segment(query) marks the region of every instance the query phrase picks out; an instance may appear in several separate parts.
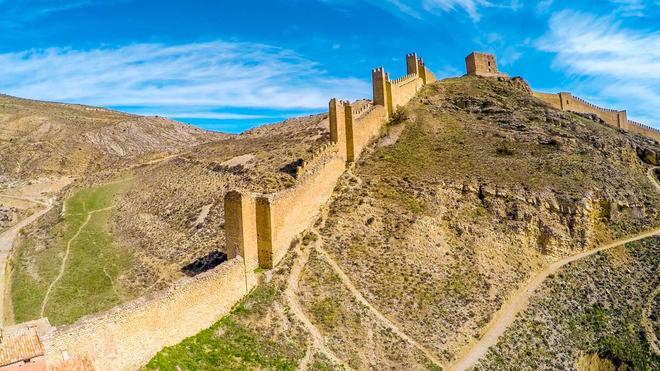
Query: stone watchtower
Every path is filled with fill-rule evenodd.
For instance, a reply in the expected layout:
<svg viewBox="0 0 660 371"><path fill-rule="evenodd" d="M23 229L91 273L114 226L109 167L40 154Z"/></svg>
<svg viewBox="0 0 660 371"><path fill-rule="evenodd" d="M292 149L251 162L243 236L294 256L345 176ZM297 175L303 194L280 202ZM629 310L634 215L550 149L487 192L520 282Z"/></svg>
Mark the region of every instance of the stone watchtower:
<svg viewBox="0 0 660 371"><path fill-rule="evenodd" d="M473 76L500 77L507 76L498 71L496 59L495 55L486 53L472 52L465 58L466 64L467 74Z"/></svg>

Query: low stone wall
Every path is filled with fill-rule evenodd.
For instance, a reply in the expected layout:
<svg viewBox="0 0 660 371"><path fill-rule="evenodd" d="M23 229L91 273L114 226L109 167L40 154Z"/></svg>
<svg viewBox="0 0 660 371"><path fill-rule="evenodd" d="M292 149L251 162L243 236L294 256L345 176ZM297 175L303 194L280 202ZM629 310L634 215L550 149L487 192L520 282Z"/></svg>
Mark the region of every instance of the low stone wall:
<svg viewBox="0 0 660 371"><path fill-rule="evenodd" d="M619 115L620 111L609 109L599 107L590 103L583 99L573 96L569 93L560 93L560 95L564 111L570 111L584 113L595 114L609 125L615 127L621 127L619 120Z"/></svg>
<svg viewBox="0 0 660 371"><path fill-rule="evenodd" d="M423 78L424 82L426 85L434 83L437 79L433 72L427 68L425 66L423 72L424 73Z"/></svg>
<svg viewBox="0 0 660 371"><path fill-rule="evenodd" d="M630 120L627 120L627 124L625 127L626 130L643 135L650 137L654 139L660 143L660 130L638 122Z"/></svg>
<svg viewBox="0 0 660 371"><path fill-rule="evenodd" d="M239 257L222 264L214 269L193 278L184 278L171 287L161 292L131 301L106 312L84 318L72 325L60 327L43 338L46 350L47 364L52 365L64 364L71 359L77 357L88 358L97 370L135 370L140 368L164 347L171 346L209 327L221 317L229 313L232 307L256 285L257 277L251 272L246 272L243 259Z"/></svg>
<svg viewBox="0 0 660 371"><path fill-rule="evenodd" d="M382 67L372 70L374 101L359 101L354 104L336 99L329 100L330 144L323 146L308 163L303 164L296 172L298 180L294 188L274 194L262 195L239 191L228 192L225 200L226 232L229 256L244 256L250 268L256 255L259 267L269 269L277 265L295 239L316 220L321 207L330 199L337 181L345 170L345 163L357 160L366 146L380 134L394 108L408 103L424 85L426 81L435 81L435 77L415 54L408 54L406 58L407 75L391 81Z"/></svg>
<svg viewBox="0 0 660 371"><path fill-rule="evenodd" d="M273 194L257 194L241 191L230 191L225 194L225 231L227 243L226 249L229 260L216 268L192 278L181 279L168 289L129 302L102 313L82 318L74 324L56 328L42 336L48 365L52 369L70 369L71 365L91 363L96 370L130 370L139 369L164 347L175 345L209 327L223 316L257 284L258 276L255 272L256 267L272 268L281 260L295 239L315 222L322 207L331 197L338 180L345 171L347 161L354 161L371 141L378 136L391 114L385 99L397 106L406 104L427 81L435 81L435 77L415 54L407 55L408 75L392 83L380 68L377 82L374 78L374 101L361 101L354 108L352 104L332 99L329 106L331 142L318 149L313 158L299 167L296 173L297 183L293 188Z"/></svg>
<svg viewBox="0 0 660 371"><path fill-rule="evenodd" d="M533 96L549 104L555 108L560 110L562 109L561 102L559 94L555 94L538 92L533 92Z"/></svg>

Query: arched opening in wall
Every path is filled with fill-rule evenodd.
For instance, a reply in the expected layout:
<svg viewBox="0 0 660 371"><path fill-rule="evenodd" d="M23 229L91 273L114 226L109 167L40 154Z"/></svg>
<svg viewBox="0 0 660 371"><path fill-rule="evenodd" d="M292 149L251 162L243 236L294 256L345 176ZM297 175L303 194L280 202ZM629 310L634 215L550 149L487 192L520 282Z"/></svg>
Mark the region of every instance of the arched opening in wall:
<svg viewBox="0 0 660 371"><path fill-rule="evenodd" d="M212 252L205 256L199 258L193 262L181 268L181 272L190 277L193 277L216 267L228 260L227 255L223 252L217 250Z"/></svg>

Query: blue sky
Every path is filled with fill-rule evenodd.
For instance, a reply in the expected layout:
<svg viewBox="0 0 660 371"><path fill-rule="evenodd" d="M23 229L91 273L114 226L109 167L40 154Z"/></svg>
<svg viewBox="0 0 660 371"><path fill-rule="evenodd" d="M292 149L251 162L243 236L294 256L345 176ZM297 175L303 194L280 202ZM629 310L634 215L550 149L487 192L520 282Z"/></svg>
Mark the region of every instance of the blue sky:
<svg viewBox="0 0 660 371"><path fill-rule="evenodd" d="M220 131L237 132L262 123L279 121L285 117L325 111L329 98L356 99L370 96L370 69L382 65L395 76L404 74L404 55L415 50L440 78L464 74L464 56L473 50L497 53L500 69L513 76L522 75L537 91L570 91L601 106L628 110L630 118L660 128L660 0L538 1L510 0L245 0L241 1L161 0L0 0L0 92L28 98L98 105L141 114L161 115Z"/></svg>

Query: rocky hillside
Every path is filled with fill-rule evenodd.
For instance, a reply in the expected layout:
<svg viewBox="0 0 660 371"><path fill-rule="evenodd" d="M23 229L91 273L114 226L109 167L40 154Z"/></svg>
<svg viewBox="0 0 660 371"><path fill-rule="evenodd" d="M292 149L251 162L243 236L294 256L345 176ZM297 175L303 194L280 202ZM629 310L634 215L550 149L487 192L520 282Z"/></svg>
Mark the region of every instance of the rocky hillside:
<svg viewBox="0 0 660 371"><path fill-rule="evenodd" d="M346 178L340 194L332 205L326 226L321 232L325 248L371 302L447 363L487 323L509 293L541 265L560 257L590 248L624 234L630 234L659 224L660 198L646 174L646 166L637 155L640 138L626 135L604 125L570 113L559 112L532 98L524 81L469 78L447 80L428 89L400 115L409 117L397 144L382 146L363 158L352 176Z"/></svg>
<svg viewBox="0 0 660 371"><path fill-rule="evenodd" d="M240 363L249 368L290 367L304 363L311 368L336 367L339 362L355 369L430 368L449 365L460 351L477 336L510 294L543 265L622 236L659 226L660 198L646 172L660 149L658 143L614 129L592 117L559 111L534 98L522 79L492 79L465 77L441 81L425 88L405 109L398 111L383 136L340 181L334 198L318 223L274 273L272 279L261 286L236 311L209 330L159 354L148 367L164 369L229 367ZM291 309L299 301L302 313ZM297 264L305 265L301 270L289 269Z"/></svg>
<svg viewBox="0 0 660 371"><path fill-rule="evenodd" d="M531 300L531 305L511 327L476 368L482 370L502 369L513 362L523 368L547 369L610 370L656 370L660 368L660 354L654 354L650 342L657 342L657 337L660 333L660 323L657 316L660 312L660 303L657 298L660 279L658 268L660 264L660 237L656 237L598 254L565 267L544 284ZM644 327L646 321L652 325Z"/></svg>
<svg viewBox="0 0 660 371"><path fill-rule="evenodd" d="M139 283L144 286L150 286L157 282L156 289L168 284L185 273L184 267L215 253L224 253L225 244L224 227L224 195L228 190L243 189L266 193L284 189L296 184L295 169L304 160L309 160L316 149L329 140L329 129L326 115L315 115L286 121L282 123L262 127L226 140L197 146L187 154L175 157L158 165L137 170L131 189L117 197L117 213L113 222L116 234L122 244L133 247L140 258L137 267L139 278L127 276L127 282Z"/></svg>
<svg viewBox="0 0 660 371"><path fill-rule="evenodd" d="M297 166L312 156L315 150L329 140L328 115L316 115L289 120L212 142L197 145L178 154L124 169L109 169L82 177L72 184L54 208L44 217L26 229L23 237L14 252L12 288L13 317L19 320L39 319L41 305L52 323L70 323L85 315L100 311L149 292L162 289L185 275L194 275L216 266L225 259L224 210L223 200L227 190L244 188L257 192L273 192L295 185ZM48 287L56 278L68 250L69 254L64 272L47 301ZM88 224L81 224L90 211L94 213Z"/></svg>
<svg viewBox="0 0 660 371"><path fill-rule="evenodd" d="M163 156L202 143L226 137L159 117L145 117L127 114L100 108L86 106L35 101L0 95L0 180L31 179L42 176L87 174L103 169L127 166L142 158Z"/></svg>

